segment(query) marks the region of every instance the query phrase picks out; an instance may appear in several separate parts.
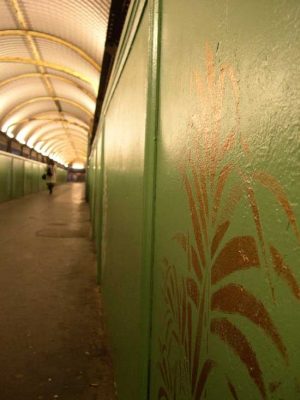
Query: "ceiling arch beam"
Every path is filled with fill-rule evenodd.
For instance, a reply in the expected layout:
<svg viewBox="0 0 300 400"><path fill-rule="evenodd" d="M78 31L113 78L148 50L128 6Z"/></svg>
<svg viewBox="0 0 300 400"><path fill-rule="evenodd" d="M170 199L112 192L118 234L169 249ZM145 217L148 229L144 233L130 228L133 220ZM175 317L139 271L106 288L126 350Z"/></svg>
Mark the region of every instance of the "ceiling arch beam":
<svg viewBox="0 0 300 400"><path fill-rule="evenodd" d="M46 122L41 124L30 131L26 132L26 133L23 139L28 138L28 139L39 133L39 130L42 130L44 127L49 126L55 123L63 123L67 125L68 127L71 126L81 130L88 136L90 134L90 130L84 126L78 123L70 121L66 119L60 118L54 118L52 119L48 118L44 118L42 119L28 119L22 120L15 124L10 125L8 128L9 130L9 127L16 126L15 130L11 132L16 138L22 131L22 130L26 128L30 122L39 121L41 122L46 121ZM73 130L75 128L69 128Z"/></svg>
<svg viewBox="0 0 300 400"><path fill-rule="evenodd" d="M47 73L43 74L39 72L34 72L36 73L30 73L22 74L14 76L2 81L0 81L0 89L13 82L16 82L17 80L28 79L35 79L39 78L40 79L44 77L62 81L71 85L77 88L87 95L88 97L94 101L96 101L96 98L91 91L88 90L81 85L77 83L73 80L69 78L51 73Z"/></svg>
<svg viewBox="0 0 300 400"><path fill-rule="evenodd" d="M9 125L8 128L13 127L19 131L24 128L27 124L31 122L41 121L47 121L41 126L46 126L49 122L52 123L52 121L57 122L66 122L70 125L73 125L81 128L87 131L88 132L90 132L90 128L89 128L88 124L81 120L80 119L79 117L72 114L68 112L64 112L65 117L70 117L75 119L79 121L80 122L74 122L69 120L65 118L59 117L58 114L59 115L57 111L53 110L53 111L44 112L36 114L32 114L28 117ZM48 115L52 113L56 114L57 116L53 116L52 118ZM20 127L19 126L19 125L24 125ZM40 125L38 128L41 127Z"/></svg>
<svg viewBox="0 0 300 400"><path fill-rule="evenodd" d="M53 137L53 138L57 136L58 135L53 133L55 132L59 132L60 136L61 134L66 135L64 129L62 128L54 128L42 134L37 140L37 142L39 141L43 141L48 140L48 139ZM88 136L85 134L81 131L77 130L72 130L70 134L73 138L75 136L81 138L87 142ZM61 133L62 132L64 133Z"/></svg>
<svg viewBox="0 0 300 400"><path fill-rule="evenodd" d="M61 97L55 96L57 97L46 96L42 96L44 97L38 97L27 100L20 103L6 113L5 117L0 120L0 129L6 121L15 113L27 105L32 104L37 102L48 101L57 101L64 102L70 104L79 109L89 116L90 120L93 117L93 113L88 110L83 106L79 103L73 100L67 98Z"/></svg>
<svg viewBox="0 0 300 400"><path fill-rule="evenodd" d="M65 158L66 162L68 157L68 154L72 153L72 157L74 157L75 152L66 151L68 152L64 152L62 151L66 149L69 150L70 148L67 142L61 142L58 144L59 143L54 143L47 151L48 155L54 152L56 152L61 155L62 158ZM78 150L78 154L82 155L83 158L86 159L87 153L87 152L82 150Z"/></svg>
<svg viewBox="0 0 300 400"><path fill-rule="evenodd" d="M67 140L58 140L57 138L53 139L55 138L52 139L47 141L42 141L43 144L40 147L40 151L43 152L47 152L51 151L51 148L57 144L68 143L68 141ZM76 148L76 152L80 151L84 153L86 156L87 152L87 143L80 139L78 138L74 138L73 136L73 142ZM57 135L59 138L60 136L64 139L65 137L62 133L61 135ZM84 145L84 150L83 148Z"/></svg>
<svg viewBox="0 0 300 400"><path fill-rule="evenodd" d="M22 125L20 128L16 127L17 131L18 132L12 132L16 138L20 132L24 129L29 122L40 121L46 121L45 123L41 124L32 131L34 132L28 132L28 134L26 134L26 138L30 139L29 138L37 134L39 130L54 123L60 123L62 122L69 126L73 126L85 132L87 136L90 134L90 130L84 126L75 122L72 122L66 119L61 118L49 119L44 118L42 119L28 119L22 120L15 124L10 125L9 127L15 126ZM75 128L69 128L73 130Z"/></svg>
<svg viewBox="0 0 300 400"><path fill-rule="evenodd" d="M0 31L0 37L7 36L32 37L40 39L45 39L49 41L66 47L77 53L77 54L91 65L100 73L100 67L97 62L84 51L79 47L73 44L72 43L61 38L47 33L37 31L18 29L14 30L6 30Z"/></svg>
<svg viewBox="0 0 300 400"><path fill-rule="evenodd" d="M63 137L61 138L66 139L68 138L64 132L64 131L60 129L61 130L55 130L49 131L45 137L41 138L39 138L33 146L33 149L39 142L43 142L45 145L51 143L57 142L59 137ZM88 142L86 137L85 137L79 134L81 133L77 131L76 133L72 131L72 142L76 141L78 142L80 141L86 148L88 143ZM54 132L58 132L56 134L52 133Z"/></svg>
<svg viewBox="0 0 300 400"><path fill-rule="evenodd" d="M15 130L12 131L16 138L22 142L26 142L29 147L34 147L41 137L51 129L49 128L55 124L62 123L64 124L60 127L53 128L52 131L59 129L64 130L66 134L66 128L72 132L76 131L81 133L84 137L88 138L91 132L87 126L61 118L42 118L31 118L30 121L23 123L19 128L15 134ZM34 120L42 122L38 126L32 127L30 131L29 130L24 133L23 132L28 124ZM45 132L45 128L49 129Z"/></svg>
<svg viewBox="0 0 300 400"><path fill-rule="evenodd" d="M7 63L15 63L28 64L52 69L57 71L62 72L78 79L86 83L88 83L96 92L95 82L79 72L70 68L57 64L40 60L36 60L31 58L19 57L12 57L2 56L4 57L0 57L0 62Z"/></svg>

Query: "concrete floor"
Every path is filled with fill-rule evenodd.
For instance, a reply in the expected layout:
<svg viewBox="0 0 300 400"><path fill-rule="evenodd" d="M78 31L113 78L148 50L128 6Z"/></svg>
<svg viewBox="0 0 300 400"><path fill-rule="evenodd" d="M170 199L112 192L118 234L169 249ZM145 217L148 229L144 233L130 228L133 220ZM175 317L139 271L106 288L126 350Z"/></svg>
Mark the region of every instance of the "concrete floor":
<svg viewBox="0 0 300 400"><path fill-rule="evenodd" d="M90 229L88 207L84 201L84 184L74 183L56 187L52 196L44 192L0 204L0 392L0 400L9 400L59 399L66 400L114 400L113 374L104 331L100 295L95 282L96 278L95 256L89 236Z"/></svg>

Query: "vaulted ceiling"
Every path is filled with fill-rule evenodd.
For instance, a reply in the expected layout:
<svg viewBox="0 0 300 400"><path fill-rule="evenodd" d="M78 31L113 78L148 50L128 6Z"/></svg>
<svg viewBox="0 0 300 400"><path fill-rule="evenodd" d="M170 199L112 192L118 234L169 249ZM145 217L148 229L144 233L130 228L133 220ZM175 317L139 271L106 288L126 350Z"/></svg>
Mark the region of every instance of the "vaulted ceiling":
<svg viewBox="0 0 300 400"><path fill-rule="evenodd" d="M101 69L111 0L0 0L0 130L9 136L14 137L20 142L63 164L85 163L89 138L92 128Z"/></svg>

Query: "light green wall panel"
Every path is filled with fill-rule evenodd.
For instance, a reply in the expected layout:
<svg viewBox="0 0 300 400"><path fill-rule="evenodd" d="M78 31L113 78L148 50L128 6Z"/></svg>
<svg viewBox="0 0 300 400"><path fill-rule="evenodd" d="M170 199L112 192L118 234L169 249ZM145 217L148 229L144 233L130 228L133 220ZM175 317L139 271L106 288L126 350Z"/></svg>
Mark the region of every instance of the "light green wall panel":
<svg viewBox="0 0 300 400"><path fill-rule="evenodd" d="M103 221L102 217L103 209L103 160L103 153L102 146L103 148L103 143L104 127L101 131L97 138L96 149L97 158L96 165L95 188L95 200L94 209L95 214L94 221L95 225L94 229L95 233L94 234L96 246L97 256L97 280L99 284L101 281L101 263L102 245L101 247L102 239L102 225Z"/></svg>
<svg viewBox="0 0 300 400"><path fill-rule="evenodd" d="M39 166L39 164L34 163L32 166L32 192L34 193L38 191L39 191L39 181L41 180L41 176L39 172L40 171Z"/></svg>
<svg viewBox="0 0 300 400"><path fill-rule="evenodd" d="M46 187L45 180L42 180L42 176L45 172L45 165L43 164L39 164L39 173L38 171L39 177L39 190L41 191L46 189Z"/></svg>
<svg viewBox="0 0 300 400"><path fill-rule="evenodd" d="M91 155L91 162L89 166L88 178L89 182L89 188L90 208L90 212L92 224L92 228L93 230L92 234L94 234L94 221L95 201L95 186L96 182L95 182L96 162L96 149L94 148Z"/></svg>
<svg viewBox="0 0 300 400"><path fill-rule="evenodd" d="M10 154L11 153L0 152L0 202L5 201L47 189L45 181L41 178L45 170L45 164ZM57 184L65 183L67 179L67 171L58 167L57 172Z"/></svg>
<svg viewBox="0 0 300 400"><path fill-rule="evenodd" d="M5 201L10 199L11 193L11 172L12 174L11 165L12 161L11 158L3 154L0 154L0 202Z"/></svg>
<svg viewBox="0 0 300 400"><path fill-rule="evenodd" d="M146 8L129 55L106 113L105 126L105 144L104 148L105 162L103 190L103 232L102 255L102 281L106 313L111 337L118 391L120 399L140 400L141 371L139 359L147 354L142 354L141 344L147 332L141 332L140 328L142 311L141 306L141 297L146 294L141 292L141 277L142 271L141 258L142 230L143 178L145 131L146 118L148 30L149 16Z"/></svg>
<svg viewBox="0 0 300 400"><path fill-rule="evenodd" d="M12 198L16 198L20 197L24 195L24 160L19 158L13 158L12 163Z"/></svg>
<svg viewBox="0 0 300 400"><path fill-rule="evenodd" d="M298 399L300 395L300 357L299 346L300 310L299 153L299 66L300 62L299 23L300 2L293 0L260 1L218 0L150 0L147 5L155 10L149 17L148 8L139 27L136 6L143 2L134 1L132 6L125 26L97 135L89 163L90 205L98 253L101 257L101 279L106 313L113 351L119 400L223 400ZM126 44L138 25L137 33L126 62ZM161 46L157 48L157 22L161 16ZM151 366L147 382L144 367L147 363ZM145 344L151 331L149 355ZM145 317L147 313L152 323L148 330ZM153 289L151 305L148 296L148 287ZM105 125L104 142L100 139ZM153 63L146 66L153 53ZM159 67L159 80L154 74ZM160 94L156 100L157 84Z"/></svg>
<svg viewBox="0 0 300 400"><path fill-rule="evenodd" d="M299 67L300 58L299 1L221 1L163 0L162 5L162 25L160 99L155 246L151 390L151 399L172 400L220 399L224 400L297 399L300 395L300 363L299 340L300 320L299 219L300 215L299 154Z"/></svg>
<svg viewBox="0 0 300 400"><path fill-rule="evenodd" d="M57 184L61 184L66 182L67 178L67 171L61 168L57 168Z"/></svg>
<svg viewBox="0 0 300 400"><path fill-rule="evenodd" d="M32 162L28 161L24 161L24 194L26 195L31 193L32 192L33 178L33 166Z"/></svg>

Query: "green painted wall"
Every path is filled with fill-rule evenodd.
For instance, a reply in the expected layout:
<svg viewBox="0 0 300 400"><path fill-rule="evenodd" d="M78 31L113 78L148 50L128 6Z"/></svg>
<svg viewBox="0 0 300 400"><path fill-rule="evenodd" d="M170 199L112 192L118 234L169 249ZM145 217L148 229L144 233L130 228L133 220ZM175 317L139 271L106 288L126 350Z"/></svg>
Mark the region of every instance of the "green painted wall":
<svg viewBox="0 0 300 400"><path fill-rule="evenodd" d="M24 161L24 194L26 195L32 192L33 190L34 173L33 168L33 164L29 161Z"/></svg>
<svg viewBox="0 0 300 400"><path fill-rule="evenodd" d="M300 2L292 0L260 1L186 0L150 0L143 14L136 12L143 2L132 2L100 124L94 148L98 147L104 131L104 144L96 163L103 171L92 180L99 199L93 205L95 223L100 233L97 241L106 314L112 343L119 399L198 400L241 399L246 400L277 399L292 400L300 398L300 359L299 340L300 320L300 276L299 267L300 245L299 124ZM96 152L91 154L90 166L95 164ZM132 43L130 53L125 52L127 43Z"/></svg>
<svg viewBox="0 0 300 400"><path fill-rule="evenodd" d="M297 1L228 1L184 1L164 0L162 8L160 107L156 217L154 283L154 300L152 384L151 398L156 399L161 392L161 398L198 399L295 399L300 397L299 377L300 363L299 341L300 315L299 232L298 227L300 186L296 184L299 173L299 109L297 105L295 83L299 78L299 21L296 16L300 9ZM171 197L173 207L168 206Z"/></svg>
<svg viewBox="0 0 300 400"><path fill-rule="evenodd" d="M0 188L1 186L0 195L0 202L5 201L10 199L11 192L12 188L12 161L11 157L1 154L0 155Z"/></svg>
<svg viewBox="0 0 300 400"><path fill-rule="evenodd" d="M0 202L20 197L46 189L45 181L40 178L45 171L45 164L24 158L0 151ZM59 168L57 170L57 184L65 183L67 178L67 171Z"/></svg>
<svg viewBox="0 0 300 400"><path fill-rule="evenodd" d="M140 331L141 317L141 299L143 295L141 291L141 265L143 182L144 152L144 143L146 111L147 64L148 12L145 10L132 48L124 66L113 96L106 112L105 124L104 179L103 207L104 211L103 223L102 266L102 280L106 311L111 337L116 369L116 377L121 398L136 400L140 399L138 388L141 377L140 361L142 337L144 333Z"/></svg>
<svg viewBox="0 0 300 400"><path fill-rule="evenodd" d="M13 157L12 162L12 189L11 196L12 198L16 198L20 197L24 195L25 180L24 179L24 159Z"/></svg>

